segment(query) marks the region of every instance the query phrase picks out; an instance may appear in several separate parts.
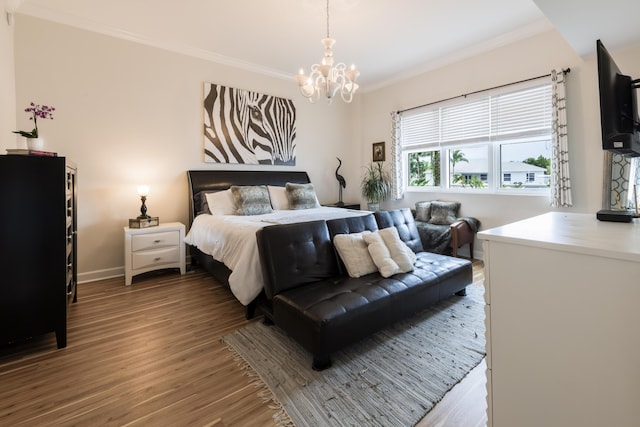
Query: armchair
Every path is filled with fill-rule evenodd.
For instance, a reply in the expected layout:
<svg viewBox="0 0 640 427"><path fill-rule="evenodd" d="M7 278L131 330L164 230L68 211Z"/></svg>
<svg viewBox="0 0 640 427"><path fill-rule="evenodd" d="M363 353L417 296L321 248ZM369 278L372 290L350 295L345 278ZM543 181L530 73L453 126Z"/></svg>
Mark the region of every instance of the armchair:
<svg viewBox="0 0 640 427"><path fill-rule="evenodd" d="M454 202L435 200L417 202L416 207L412 210L421 240L425 251L458 256L458 249L469 243L469 257L473 258L475 236L481 223L476 218L466 217L458 217L460 202Z"/></svg>

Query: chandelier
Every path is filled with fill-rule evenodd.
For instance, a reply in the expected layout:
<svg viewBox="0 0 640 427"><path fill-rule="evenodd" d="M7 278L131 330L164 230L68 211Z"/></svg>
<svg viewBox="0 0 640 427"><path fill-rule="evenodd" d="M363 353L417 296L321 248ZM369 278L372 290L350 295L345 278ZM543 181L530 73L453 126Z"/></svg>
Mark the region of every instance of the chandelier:
<svg viewBox="0 0 640 427"><path fill-rule="evenodd" d="M309 99L311 103L315 103L319 99L321 95L327 97L328 104L332 102L334 97L339 93L344 102L349 103L353 100L353 96L359 86L355 82L360 73L353 64L348 70L344 63L339 63L334 66L333 52L332 48L335 43L335 39L330 38L329 23L329 0L327 0L326 9L327 18L326 29L326 38L320 40L324 48L324 56L320 64L316 64L312 65L310 74L306 76L303 69L294 77L303 96Z"/></svg>

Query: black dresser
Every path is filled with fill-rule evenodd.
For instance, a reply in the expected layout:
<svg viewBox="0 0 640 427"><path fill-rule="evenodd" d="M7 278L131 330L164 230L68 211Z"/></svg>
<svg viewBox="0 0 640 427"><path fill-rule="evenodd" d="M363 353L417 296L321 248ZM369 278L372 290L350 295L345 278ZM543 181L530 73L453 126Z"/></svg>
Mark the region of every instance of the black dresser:
<svg viewBox="0 0 640 427"><path fill-rule="evenodd" d="M67 312L68 304L77 300L77 265L77 166L63 157L28 156L18 155L0 155L0 198L2 202L0 209L0 345L46 333L55 332L58 349L65 347L67 339Z"/></svg>

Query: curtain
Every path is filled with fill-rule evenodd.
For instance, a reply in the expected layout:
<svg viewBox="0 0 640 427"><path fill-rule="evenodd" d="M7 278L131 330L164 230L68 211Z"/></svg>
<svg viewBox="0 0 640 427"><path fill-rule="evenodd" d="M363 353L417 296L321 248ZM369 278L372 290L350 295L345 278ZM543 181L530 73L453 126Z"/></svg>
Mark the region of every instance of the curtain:
<svg viewBox="0 0 640 427"><path fill-rule="evenodd" d="M611 154L611 175L610 179L611 183L608 209L617 210L627 209L627 201L630 200L629 189L633 190L633 185L631 173L633 169L631 159L622 155L615 153Z"/></svg>
<svg viewBox="0 0 640 427"><path fill-rule="evenodd" d="M400 122L400 115L398 111L392 111L391 114L392 123L391 138L391 157L392 161L391 170L391 196L393 200L401 200L404 196L403 178L402 157Z"/></svg>
<svg viewBox="0 0 640 427"><path fill-rule="evenodd" d="M631 160L632 166L630 184L630 200L629 207L635 210L637 205L636 204L640 205L640 157L636 157Z"/></svg>
<svg viewBox="0 0 640 427"><path fill-rule="evenodd" d="M551 195L551 207L568 207L572 206L571 186L570 175L568 145L566 103L565 72L563 71L552 70L551 74L552 84L552 141L551 154L552 158Z"/></svg>

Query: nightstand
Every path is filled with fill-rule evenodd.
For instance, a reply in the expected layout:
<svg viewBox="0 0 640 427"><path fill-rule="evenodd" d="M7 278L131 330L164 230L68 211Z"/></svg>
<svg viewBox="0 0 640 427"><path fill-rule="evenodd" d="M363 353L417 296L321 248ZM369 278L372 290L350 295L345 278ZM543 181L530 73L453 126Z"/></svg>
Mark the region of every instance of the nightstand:
<svg viewBox="0 0 640 427"><path fill-rule="evenodd" d="M337 204L336 203L332 204L327 204L322 206L331 207L340 207L345 209L360 210L360 204L358 203L351 203L345 202L343 206L337 206Z"/></svg>
<svg viewBox="0 0 640 427"><path fill-rule="evenodd" d="M182 275L186 272L185 254L185 228L184 224L177 222L161 224L157 226L139 229L135 228L124 227L125 253L125 285L129 286L132 282L132 277L138 274L161 269L174 268L179 268Z"/></svg>

